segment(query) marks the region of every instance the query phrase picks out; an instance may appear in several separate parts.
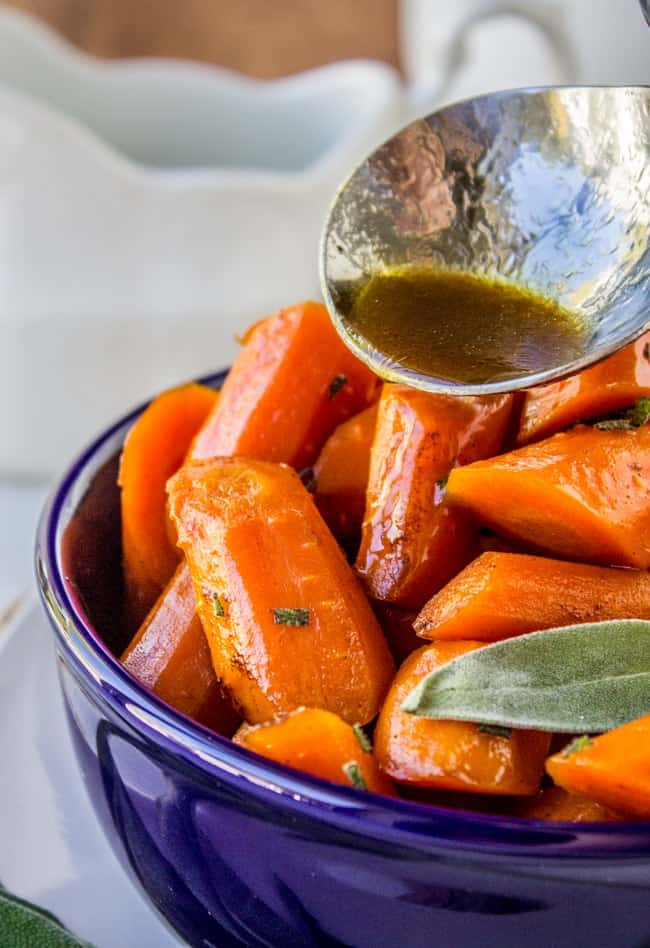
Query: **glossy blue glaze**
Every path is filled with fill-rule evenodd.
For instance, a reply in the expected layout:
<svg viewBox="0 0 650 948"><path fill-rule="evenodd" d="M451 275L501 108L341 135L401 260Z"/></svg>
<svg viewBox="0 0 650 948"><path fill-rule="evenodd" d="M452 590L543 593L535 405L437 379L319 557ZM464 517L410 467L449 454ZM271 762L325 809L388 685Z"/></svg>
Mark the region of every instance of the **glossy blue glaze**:
<svg viewBox="0 0 650 948"><path fill-rule="evenodd" d="M192 946L351 946L361 948L646 948L650 945L650 824L577 825L514 820L453 811L375 796L324 782L271 763L207 731L169 708L129 676L97 637L61 565L62 534L95 471L118 449L137 412L102 435L70 468L44 511L38 544L37 567L43 602L56 636L61 683L81 772L101 824L119 859L162 914Z"/></svg>

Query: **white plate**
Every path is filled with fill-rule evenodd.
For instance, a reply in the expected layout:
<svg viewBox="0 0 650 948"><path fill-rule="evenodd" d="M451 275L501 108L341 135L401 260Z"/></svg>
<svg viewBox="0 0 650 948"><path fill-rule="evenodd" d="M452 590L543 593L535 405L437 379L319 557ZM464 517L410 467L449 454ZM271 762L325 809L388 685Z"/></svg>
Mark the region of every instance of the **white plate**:
<svg viewBox="0 0 650 948"><path fill-rule="evenodd" d="M57 680L52 634L33 593L0 629L0 838L0 880L10 891L52 911L76 935L92 942L95 948L177 948L182 943L165 927L130 881L110 849L91 808L75 760Z"/></svg>

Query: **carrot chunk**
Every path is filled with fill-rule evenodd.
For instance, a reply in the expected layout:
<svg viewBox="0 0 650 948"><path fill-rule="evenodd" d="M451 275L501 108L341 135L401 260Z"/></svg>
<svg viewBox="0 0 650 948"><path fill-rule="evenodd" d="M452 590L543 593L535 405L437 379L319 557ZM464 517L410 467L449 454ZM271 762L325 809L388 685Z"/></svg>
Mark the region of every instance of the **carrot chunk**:
<svg viewBox="0 0 650 948"><path fill-rule="evenodd" d="M226 736L231 736L239 723L239 719L228 696L224 694L212 668L208 646L201 624L195 613L195 603L189 570L185 563L181 563L165 591L143 623L121 658L124 665L140 682L173 707L200 723Z"/></svg>
<svg viewBox="0 0 650 948"><path fill-rule="evenodd" d="M599 564L629 566L644 569L650 567L650 425L633 430L601 430L580 426L572 430L501 456L454 469L446 486L449 503L476 516L479 521L507 537L533 544L536 549L563 557Z"/></svg>
<svg viewBox="0 0 650 948"><path fill-rule="evenodd" d="M277 762L333 782L387 795L394 795L392 784L379 770L365 736L332 712L320 709L303 708L296 711L279 720L256 726L243 725L233 739L243 746Z"/></svg>
<svg viewBox="0 0 650 948"><path fill-rule="evenodd" d="M551 735L529 730L514 730L507 736L491 733L472 723L449 720L426 719L403 711L402 704L419 681L427 674L456 657L481 646L479 642L466 641L462 642L442 642L422 648L412 654L400 668L383 706L375 733L375 755L381 770L394 781L417 786L479 793L529 795L538 791Z"/></svg>
<svg viewBox="0 0 650 948"><path fill-rule="evenodd" d="M524 800L518 808L516 815L523 818L538 820L547 820L582 823L587 822L613 822L620 821L620 817L611 810L592 800L580 795L568 792L557 786L545 787L536 797Z"/></svg>
<svg viewBox="0 0 650 948"><path fill-rule="evenodd" d="M577 422L613 413L632 405L640 398L650 396L650 332L643 335L632 344L599 363L564 380L532 388L526 393L516 443L524 444L547 437Z"/></svg>
<svg viewBox="0 0 650 948"><path fill-rule="evenodd" d="M492 455L499 449L507 426L512 400L510 396L458 397L431 394L399 385L385 385L379 401L376 431L372 447L365 514L356 568L371 597L405 607L420 608L429 596L451 578L469 559L473 530L471 522L457 509L452 509L446 501L444 484L452 466Z"/></svg>
<svg viewBox="0 0 650 948"><path fill-rule="evenodd" d="M650 575L643 571L591 566L527 555L494 552L482 554L453 579L425 605L415 621L415 629L421 637L433 639L471 639L492 642L533 631L571 624L630 617L650 619Z"/></svg>
<svg viewBox="0 0 650 948"><path fill-rule="evenodd" d="M337 425L367 407L375 399L379 384L375 375L347 349L336 332L323 304L307 302L283 310L255 325L245 337L245 345L224 382L219 402L191 446L192 459L240 455L290 464L299 469L313 464L325 440Z"/></svg>
<svg viewBox="0 0 650 948"><path fill-rule="evenodd" d="M364 514L370 463L370 453L375 431L378 405L374 404L337 427L325 443L313 468L314 499L324 519L334 534L341 540L358 539Z"/></svg>
<svg viewBox="0 0 650 948"><path fill-rule="evenodd" d="M230 691L249 723L259 723L307 704L334 711L349 722L365 723L376 715L395 669L383 634L352 571L297 475L288 466L228 457L184 466L168 485L172 515L191 571L198 612L209 642L215 672Z"/></svg>
<svg viewBox="0 0 650 948"><path fill-rule="evenodd" d="M214 406L218 396L213 390L199 384L188 384L165 392L155 398L139 417L126 437L120 461L118 480L121 490L121 514L126 623L132 629L138 627L174 572L181 555L169 536L166 512L166 482L182 463L192 440Z"/></svg>
<svg viewBox="0 0 650 948"><path fill-rule="evenodd" d="M561 752L554 755L547 760L546 769L556 784L568 791L581 794L622 815L650 820L650 714L594 738L579 738Z"/></svg>

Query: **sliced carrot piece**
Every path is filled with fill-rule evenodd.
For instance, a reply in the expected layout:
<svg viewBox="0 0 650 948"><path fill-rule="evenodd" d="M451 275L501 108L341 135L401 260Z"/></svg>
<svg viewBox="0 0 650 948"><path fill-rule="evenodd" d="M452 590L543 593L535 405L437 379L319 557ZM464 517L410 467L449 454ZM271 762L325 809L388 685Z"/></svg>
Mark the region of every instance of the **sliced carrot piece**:
<svg viewBox="0 0 650 948"><path fill-rule="evenodd" d="M165 392L155 398L139 417L127 435L122 452L118 480L121 490L122 543L127 625L136 629L171 577L180 559L180 552L169 538L166 511L166 481L182 464L191 442L217 401L218 395L214 390L198 384L188 384Z"/></svg>
<svg viewBox="0 0 650 948"><path fill-rule="evenodd" d="M232 736L240 720L229 698L222 690L212 668L208 645L200 622L195 613L194 595L189 570L185 563L181 563L164 593L159 599L121 658L124 665L140 682L173 707L200 723L226 736Z"/></svg>
<svg viewBox="0 0 650 948"><path fill-rule="evenodd" d="M592 566L512 553L484 553L454 578L425 605L415 621L415 628L420 636L432 639L472 639L491 642L533 631L577 623L632 617L650 619L650 575L643 571Z"/></svg>
<svg viewBox="0 0 650 948"><path fill-rule="evenodd" d="M313 468L314 499L324 519L334 534L341 540L358 539L364 514L370 462L370 453L375 431L378 405L374 404L337 427L325 443Z"/></svg>
<svg viewBox="0 0 650 948"><path fill-rule="evenodd" d="M472 514L483 524L508 537L534 544L536 549L563 557L599 564L629 566L644 569L650 567L650 425L633 430L601 430L580 426L570 431L501 456L454 469L447 484L447 495L449 502Z"/></svg>
<svg viewBox="0 0 650 948"><path fill-rule="evenodd" d="M371 597L405 607L419 608L431 594L463 567L469 558L474 527L464 515L446 504L444 483L452 466L494 454L500 447L507 425L512 403L511 396L459 397L432 394L399 385L385 385L379 401L376 430L372 448L365 514L356 568Z"/></svg>
<svg viewBox="0 0 650 948"><path fill-rule="evenodd" d="M650 396L650 332L643 335L635 342L594 366L563 380L530 389L526 394L521 416L517 442L523 444L549 436L578 422L614 413L635 403L639 398Z"/></svg>
<svg viewBox="0 0 650 948"><path fill-rule="evenodd" d="M348 350L336 332L323 305L315 302L307 302L283 310L257 324L246 334L245 345L224 383L219 403L191 446L192 459L240 455L287 463L299 469L313 464L325 440L337 425L366 407L376 398L379 382L375 375Z"/></svg>
<svg viewBox="0 0 650 948"><path fill-rule="evenodd" d="M579 738L561 752L549 758L546 763L546 769L556 784L568 791L581 794L621 814L644 819L650 819L650 714L594 738Z"/></svg>
<svg viewBox="0 0 650 948"><path fill-rule="evenodd" d="M476 724L458 721L429 719L404 712L401 706L412 690L424 676L454 658L481 646L479 642L442 642L422 648L412 654L400 668L383 706L375 733L375 755L381 770L394 781L417 786L491 794L527 795L538 791L551 735L529 730L513 730L508 737L486 732Z"/></svg>
<svg viewBox="0 0 650 948"><path fill-rule="evenodd" d="M592 800L580 795L568 792L557 786L545 787L539 794L531 799L525 799L517 809L517 815L523 818L538 820L547 820L582 823L587 822L613 822L620 821L620 817L611 810Z"/></svg>
<svg viewBox="0 0 650 948"><path fill-rule="evenodd" d="M365 723L374 717L389 686L394 666L388 647L360 585L298 476L287 466L243 459L227 458L185 465L169 484L170 507L191 572L198 610L209 643L215 672L235 698L249 723L259 723L307 704L334 711L350 723Z"/></svg>
<svg viewBox="0 0 650 948"><path fill-rule="evenodd" d="M312 463L323 442L338 423L367 406L378 393L378 379L347 350L334 330L323 306L314 302L284 310L255 324L244 336L244 348L230 371L216 408L206 419L191 448L191 457L242 453L261 458L269 458L299 465ZM158 582L149 584L137 597L135 608L130 596L130 609L135 615L130 628L136 627L160 591L163 576L172 574L180 553L164 542L160 525L160 544L167 552L166 568L157 574ZM175 633L180 638L189 627L185 618L195 606L191 586L170 591L171 601L164 607L169 627L175 609L179 617ZM188 448L187 439L175 440L168 447L177 457L174 468L167 471L161 485L181 462ZM156 442L165 433L158 427L157 416L146 421L150 439ZM152 624L147 641L154 634L159 624ZM147 471L145 454L141 453L143 469ZM147 484L157 498L159 492Z"/></svg>
<svg viewBox="0 0 650 948"><path fill-rule="evenodd" d="M348 785L387 795L394 795L392 784L378 769L366 737L335 714L327 710L306 708L297 710L279 720L256 726L243 725L234 737L235 742L277 762L339 784Z"/></svg>

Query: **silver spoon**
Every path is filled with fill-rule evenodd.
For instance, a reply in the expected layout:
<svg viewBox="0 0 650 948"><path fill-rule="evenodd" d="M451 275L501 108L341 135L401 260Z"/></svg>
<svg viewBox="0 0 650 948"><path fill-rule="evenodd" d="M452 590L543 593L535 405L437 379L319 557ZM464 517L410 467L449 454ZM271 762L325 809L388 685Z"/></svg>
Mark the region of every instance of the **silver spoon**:
<svg viewBox="0 0 650 948"><path fill-rule="evenodd" d="M369 156L340 188L327 219L321 243L321 285L330 315L347 345L381 376L429 390L469 394L512 391L563 377L602 359L638 337L650 324L650 87L561 87L506 91L464 101L412 122ZM586 327L578 357L561 365L545 366L505 379L466 383L422 374L373 347L350 319L356 292L374 274L405 264L425 264L501 280L534 291L579 315Z"/></svg>

